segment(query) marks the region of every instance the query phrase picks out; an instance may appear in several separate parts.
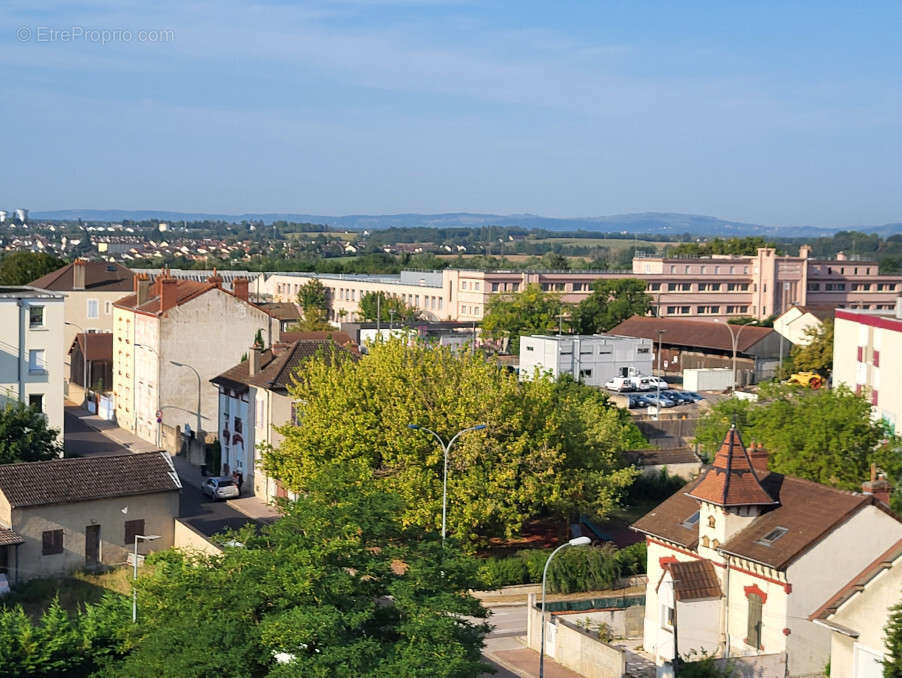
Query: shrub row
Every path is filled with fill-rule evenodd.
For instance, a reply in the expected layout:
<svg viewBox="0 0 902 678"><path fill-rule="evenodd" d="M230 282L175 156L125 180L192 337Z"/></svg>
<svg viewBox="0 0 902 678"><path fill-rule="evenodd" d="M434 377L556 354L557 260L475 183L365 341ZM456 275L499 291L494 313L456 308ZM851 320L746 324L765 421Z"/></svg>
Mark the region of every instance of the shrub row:
<svg viewBox="0 0 902 678"><path fill-rule="evenodd" d="M646 546L641 542L619 550L611 544L590 547L566 549L557 555L548 570L547 591L555 593L566 593L610 589L620 577L645 573ZM486 558L480 565L480 575L486 589L495 589L505 586L522 584L541 583L544 566L551 550L521 550L511 556L499 558Z"/></svg>

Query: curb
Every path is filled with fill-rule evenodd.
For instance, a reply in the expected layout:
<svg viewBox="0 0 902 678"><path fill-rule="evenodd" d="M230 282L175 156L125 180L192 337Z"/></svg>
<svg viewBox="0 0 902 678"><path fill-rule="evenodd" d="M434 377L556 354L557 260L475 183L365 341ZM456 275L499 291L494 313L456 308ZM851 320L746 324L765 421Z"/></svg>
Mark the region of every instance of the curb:
<svg viewBox="0 0 902 678"><path fill-rule="evenodd" d="M492 652L484 652L483 656L510 672L513 673L521 678L535 678L534 674L530 672L525 672L517 667L500 658Z"/></svg>

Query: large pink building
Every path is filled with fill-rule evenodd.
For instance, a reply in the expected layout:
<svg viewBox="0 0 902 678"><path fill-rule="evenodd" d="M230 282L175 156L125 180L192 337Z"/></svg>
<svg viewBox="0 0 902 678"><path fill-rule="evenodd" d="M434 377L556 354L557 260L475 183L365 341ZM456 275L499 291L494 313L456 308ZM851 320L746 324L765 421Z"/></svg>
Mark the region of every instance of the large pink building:
<svg viewBox="0 0 902 678"><path fill-rule="evenodd" d="M599 279L636 278L644 280L654 308L660 316L708 318L750 316L760 319L786 311L790 306L858 308L877 311L894 309L896 295L902 291L902 276L880 275L876 261L851 261L841 254L830 260L809 258L810 248L804 245L797 256L778 256L773 248L760 248L755 256L720 256L689 258L635 257L632 272L566 271L483 271L450 269L425 273L404 270L400 276L338 275L303 273L268 273L262 287L274 301L294 301L301 285L316 277L330 290L330 320L355 319L360 298L368 292L379 291L399 297L433 320L480 321L492 296L517 292L532 282L561 295L565 302L579 302L590 293L592 283Z"/></svg>

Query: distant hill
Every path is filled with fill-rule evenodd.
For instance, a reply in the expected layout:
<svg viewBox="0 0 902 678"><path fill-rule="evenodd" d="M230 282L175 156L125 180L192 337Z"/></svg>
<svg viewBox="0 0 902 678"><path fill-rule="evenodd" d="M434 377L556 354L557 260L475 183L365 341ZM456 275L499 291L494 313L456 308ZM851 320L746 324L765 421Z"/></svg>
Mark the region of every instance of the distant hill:
<svg viewBox="0 0 902 678"><path fill-rule="evenodd" d="M113 210L75 209L56 211L34 211L31 215L32 219L104 221L143 220L179 221L218 220L236 223L243 221L262 221L268 224L278 220L323 224L350 230L376 230L393 227L408 228L413 227L442 228L492 226L502 226L545 229L553 231L572 231L623 232L641 234L690 234L700 236L733 236L754 235L788 237L806 237L829 236L840 230L853 230L879 234L884 237L902 232L902 222L875 226L823 227L815 226L791 227L770 226L733 221L702 215L650 212L579 218L555 218L529 214L500 215L461 212L434 214L355 215L334 216L288 213L250 213L237 215L206 213L189 213L158 210Z"/></svg>

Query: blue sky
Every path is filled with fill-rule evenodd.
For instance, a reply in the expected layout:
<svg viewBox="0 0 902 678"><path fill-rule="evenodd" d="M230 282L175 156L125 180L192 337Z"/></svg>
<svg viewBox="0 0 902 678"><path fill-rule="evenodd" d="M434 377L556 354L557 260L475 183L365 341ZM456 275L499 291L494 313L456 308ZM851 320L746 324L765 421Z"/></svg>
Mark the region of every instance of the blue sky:
<svg viewBox="0 0 902 678"><path fill-rule="evenodd" d="M865 11L841 3L605 2L382 0L288 2L94 0L90 2L6 0L0 7L0 78L5 94L0 121L4 171L0 175L0 207L157 209L235 213L273 211L325 214L470 211L576 217L639 211L691 212L774 225L878 224L902 219L901 4L872 2ZM131 31L131 40L118 36L54 37L50 30ZM163 39L140 41L139 31L170 31Z"/></svg>

